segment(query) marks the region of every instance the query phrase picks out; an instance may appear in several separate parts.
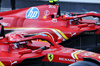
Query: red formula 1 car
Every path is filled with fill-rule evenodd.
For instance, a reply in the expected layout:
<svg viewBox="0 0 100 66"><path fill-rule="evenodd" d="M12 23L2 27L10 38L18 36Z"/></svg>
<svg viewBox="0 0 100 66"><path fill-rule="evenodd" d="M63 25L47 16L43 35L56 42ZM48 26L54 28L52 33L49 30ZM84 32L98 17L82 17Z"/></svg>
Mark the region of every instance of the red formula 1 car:
<svg viewBox="0 0 100 66"><path fill-rule="evenodd" d="M59 45L55 42L49 37L45 35L41 34L43 35L37 35L33 36L29 34L30 35L20 34L14 33L14 34L12 33L8 34L5 36L3 32L3 28L2 30L1 28L0 37L0 65L3 66L49 66L53 65L52 66L56 65L61 66L61 65L78 66L76 65L81 66L99 66L100 64L100 54L96 53L83 50L80 50L72 48L66 48L60 45ZM49 42L41 41L43 42L36 40L38 39L45 40ZM0 27L2 28L2 26Z"/></svg>
<svg viewBox="0 0 100 66"><path fill-rule="evenodd" d="M1 12L0 15L0 16L4 18L1 21L0 19L0 23L4 25L6 31L7 30L30 30L29 33L34 34L44 34L51 38L56 42L58 42L58 40L62 40L58 43L60 43L69 39L73 37L75 37L85 34L89 34L87 35L92 34L92 35L96 34L100 34L100 29L99 22L95 20L86 20L82 19L82 17L91 16L93 16L100 17L100 14L98 13L92 12L80 15L75 14L73 17L73 14L69 15L61 15L60 13L60 9L59 5L55 5L49 4L51 5L43 5L37 6L26 8L15 10L5 12ZM70 44L67 44L68 47L70 45L71 47L78 48L80 47L80 45L76 46L76 44L78 44L79 43L74 43L77 42L78 42L80 41L76 41L72 44L74 44L75 45ZM91 48L95 47L98 45L96 44L89 46ZM83 44L85 48L86 48L88 44L87 43L89 42L87 42ZM94 42L90 43L92 44Z"/></svg>
<svg viewBox="0 0 100 66"><path fill-rule="evenodd" d="M87 32L90 31L96 32L96 34L99 34L100 33L99 28L99 27L100 26L93 24L97 22L94 20L92 21L91 19L90 21L80 19L83 17L90 16L95 16L100 17L100 14L96 13L88 13L80 15L73 16L73 13L72 16L66 15L61 15L60 13L60 9L59 5L41 5L39 6L38 6L26 8L15 10L5 12L1 12L0 15L0 16L4 18L1 20L0 21L0 22L3 26L4 24L5 30L25 30L32 29L36 32L33 33L39 33L48 32L45 34L50 34L48 35L52 34L51 35L50 37L52 36L55 41L57 41L58 38L62 37L63 39L63 41L80 34L85 31ZM44 29L41 31L39 30ZM52 35L53 32L54 35ZM86 23L88 24L83 24ZM88 22L90 23L87 23ZM38 30L40 31L37 31Z"/></svg>

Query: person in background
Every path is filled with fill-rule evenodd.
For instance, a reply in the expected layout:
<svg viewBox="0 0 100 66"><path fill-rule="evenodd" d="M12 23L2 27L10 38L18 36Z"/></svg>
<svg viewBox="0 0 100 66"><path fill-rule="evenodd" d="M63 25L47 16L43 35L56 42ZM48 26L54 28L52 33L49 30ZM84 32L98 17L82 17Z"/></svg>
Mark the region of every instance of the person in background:
<svg viewBox="0 0 100 66"><path fill-rule="evenodd" d="M56 2L59 0L49 0L49 3L54 5L58 4Z"/></svg>
<svg viewBox="0 0 100 66"><path fill-rule="evenodd" d="M11 0L11 9L14 10L15 10L15 0Z"/></svg>

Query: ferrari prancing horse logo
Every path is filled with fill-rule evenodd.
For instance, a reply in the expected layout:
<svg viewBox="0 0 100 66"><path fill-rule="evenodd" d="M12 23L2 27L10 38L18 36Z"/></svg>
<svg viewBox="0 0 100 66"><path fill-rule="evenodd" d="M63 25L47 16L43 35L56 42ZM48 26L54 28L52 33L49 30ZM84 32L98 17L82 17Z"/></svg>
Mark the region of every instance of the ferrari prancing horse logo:
<svg viewBox="0 0 100 66"><path fill-rule="evenodd" d="M47 57L48 55L48 60L51 62L53 60L54 56L53 54L48 54Z"/></svg>

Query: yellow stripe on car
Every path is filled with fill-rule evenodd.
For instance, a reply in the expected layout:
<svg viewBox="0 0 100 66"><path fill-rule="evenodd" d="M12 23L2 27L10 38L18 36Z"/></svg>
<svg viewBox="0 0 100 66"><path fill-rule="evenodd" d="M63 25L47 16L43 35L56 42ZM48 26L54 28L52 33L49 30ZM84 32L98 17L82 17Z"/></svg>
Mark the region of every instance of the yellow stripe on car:
<svg viewBox="0 0 100 66"><path fill-rule="evenodd" d="M39 29L49 29L53 31L55 33L60 37L62 37L66 40L70 39L63 33L63 32L58 29L46 28L3 28L6 30L26 30Z"/></svg>
<svg viewBox="0 0 100 66"><path fill-rule="evenodd" d="M77 55L80 53L86 51L84 50L79 50L77 51L76 51L72 53L71 54L72 58L75 59L79 59Z"/></svg>
<svg viewBox="0 0 100 66"><path fill-rule="evenodd" d="M62 36L65 40L68 40L68 38L64 33L57 29L56 29Z"/></svg>
<svg viewBox="0 0 100 66"><path fill-rule="evenodd" d="M0 62L0 66L5 66L1 61Z"/></svg>
<svg viewBox="0 0 100 66"><path fill-rule="evenodd" d="M78 59L77 55L82 52L84 52L84 50L81 51L74 54L75 58Z"/></svg>

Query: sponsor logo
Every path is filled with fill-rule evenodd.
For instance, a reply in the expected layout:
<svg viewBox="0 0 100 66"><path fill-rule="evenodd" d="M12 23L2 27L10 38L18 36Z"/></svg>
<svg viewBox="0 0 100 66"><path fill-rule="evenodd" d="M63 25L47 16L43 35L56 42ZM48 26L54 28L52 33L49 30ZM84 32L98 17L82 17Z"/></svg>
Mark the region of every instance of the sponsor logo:
<svg viewBox="0 0 100 66"><path fill-rule="evenodd" d="M56 48L54 49L48 49L48 51L53 51L58 50Z"/></svg>
<svg viewBox="0 0 100 66"><path fill-rule="evenodd" d="M84 32L84 34L95 34L95 32Z"/></svg>
<svg viewBox="0 0 100 66"><path fill-rule="evenodd" d="M53 60L54 56L53 54L48 54L47 57L48 55L48 60L51 62Z"/></svg>
<svg viewBox="0 0 100 66"><path fill-rule="evenodd" d="M55 23L57 22L57 19L52 19L52 22Z"/></svg>
<svg viewBox="0 0 100 66"><path fill-rule="evenodd" d="M29 9L26 14L26 18L35 19L37 19L39 16L39 12L38 8L34 7L33 7Z"/></svg>
<svg viewBox="0 0 100 66"><path fill-rule="evenodd" d="M12 62L10 59L11 65L11 66L16 63L18 62L16 61Z"/></svg>
<svg viewBox="0 0 100 66"><path fill-rule="evenodd" d="M5 22L1 23L3 26L8 26L9 23L6 23Z"/></svg>
<svg viewBox="0 0 100 66"><path fill-rule="evenodd" d="M50 13L49 9L48 11L47 9L45 12L44 10L44 14L43 18L46 18Z"/></svg>
<svg viewBox="0 0 100 66"><path fill-rule="evenodd" d="M56 6L54 5L49 5L49 8L56 8Z"/></svg>
<svg viewBox="0 0 100 66"><path fill-rule="evenodd" d="M71 34L71 37L75 35L76 35L76 33L72 33L74 34Z"/></svg>
<svg viewBox="0 0 100 66"><path fill-rule="evenodd" d="M47 9L44 13L45 16L48 16L50 13L49 9L48 11Z"/></svg>
<svg viewBox="0 0 100 66"><path fill-rule="evenodd" d="M92 56L93 57L97 55L98 54L96 54L92 52L88 52L83 55L88 56Z"/></svg>
<svg viewBox="0 0 100 66"><path fill-rule="evenodd" d="M44 10L44 14L43 18L45 19L50 13L49 9L48 11L47 9L45 12Z"/></svg>
<svg viewBox="0 0 100 66"><path fill-rule="evenodd" d="M59 58L59 60L64 61L75 62L75 59L71 59L63 58Z"/></svg>

